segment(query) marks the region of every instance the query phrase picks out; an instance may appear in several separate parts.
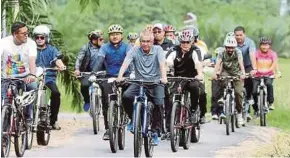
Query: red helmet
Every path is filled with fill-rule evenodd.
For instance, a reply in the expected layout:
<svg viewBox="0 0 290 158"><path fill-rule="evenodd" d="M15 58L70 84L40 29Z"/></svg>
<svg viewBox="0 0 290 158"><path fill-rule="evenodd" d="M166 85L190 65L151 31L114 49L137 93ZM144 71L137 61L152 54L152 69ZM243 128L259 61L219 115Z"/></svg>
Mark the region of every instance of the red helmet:
<svg viewBox="0 0 290 158"><path fill-rule="evenodd" d="M165 32L175 32L176 30L176 28L175 27L171 25L167 25L164 29Z"/></svg>

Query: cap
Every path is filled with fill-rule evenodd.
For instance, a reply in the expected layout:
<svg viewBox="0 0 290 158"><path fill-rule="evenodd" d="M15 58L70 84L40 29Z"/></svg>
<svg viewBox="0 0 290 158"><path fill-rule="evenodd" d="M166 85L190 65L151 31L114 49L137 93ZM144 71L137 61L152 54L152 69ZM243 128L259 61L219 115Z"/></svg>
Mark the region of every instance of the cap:
<svg viewBox="0 0 290 158"><path fill-rule="evenodd" d="M160 28L158 29L164 30L163 25L160 23L156 23L155 25L154 23L153 29L156 28Z"/></svg>

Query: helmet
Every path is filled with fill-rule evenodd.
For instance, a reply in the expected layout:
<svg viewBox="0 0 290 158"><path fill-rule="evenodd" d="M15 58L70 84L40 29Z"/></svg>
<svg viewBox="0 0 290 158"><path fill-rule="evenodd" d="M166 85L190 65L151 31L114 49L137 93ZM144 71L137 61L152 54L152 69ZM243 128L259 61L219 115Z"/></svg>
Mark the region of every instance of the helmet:
<svg viewBox="0 0 290 158"><path fill-rule="evenodd" d="M176 30L176 28L175 27L171 25L167 25L164 29L165 32L175 32Z"/></svg>
<svg viewBox="0 0 290 158"><path fill-rule="evenodd" d="M113 33L123 33L123 29L121 25L117 24L115 24L111 25L108 29L108 34Z"/></svg>
<svg viewBox="0 0 290 158"><path fill-rule="evenodd" d="M224 42L224 46L229 47L237 47L237 42L235 38L236 37L231 36L227 36Z"/></svg>
<svg viewBox="0 0 290 158"><path fill-rule="evenodd" d="M88 37L91 41L92 38L98 38L102 36L103 34L102 30L95 30L91 31L88 35Z"/></svg>
<svg viewBox="0 0 290 158"><path fill-rule="evenodd" d="M35 27L33 31L33 35L35 36L36 35L44 35L45 36L47 41L45 42L49 42L50 38L49 39L50 29L45 25L39 25Z"/></svg>
<svg viewBox="0 0 290 158"><path fill-rule="evenodd" d="M127 39L129 40L133 40L138 38L138 34L134 32L130 32L128 35Z"/></svg>
<svg viewBox="0 0 290 158"><path fill-rule="evenodd" d="M192 31L188 30L183 30L180 34L178 38L179 41L191 41L195 38L194 37L192 33Z"/></svg>
<svg viewBox="0 0 290 158"><path fill-rule="evenodd" d="M226 36L228 37L229 36L235 37L235 36L234 32L228 32Z"/></svg>
<svg viewBox="0 0 290 158"><path fill-rule="evenodd" d="M271 39L266 37L262 37L261 39L260 37L260 44L267 44L271 45L272 43Z"/></svg>
<svg viewBox="0 0 290 158"><path fill-rule="evenodd" d="M216 48L214 52L215 54L219 54L220 52L224 51L224 47L220 47Z"/></svg>
<svg viewBox="0 0 290 158"><path fill-rule="evenodd" d="M16 100L16 104L22 106L26 106L34 102L36 98L36 93L37 91L35 90L34 90L27 92L23 92L23 95L21 96L17 96L15 102Z"/></svg>

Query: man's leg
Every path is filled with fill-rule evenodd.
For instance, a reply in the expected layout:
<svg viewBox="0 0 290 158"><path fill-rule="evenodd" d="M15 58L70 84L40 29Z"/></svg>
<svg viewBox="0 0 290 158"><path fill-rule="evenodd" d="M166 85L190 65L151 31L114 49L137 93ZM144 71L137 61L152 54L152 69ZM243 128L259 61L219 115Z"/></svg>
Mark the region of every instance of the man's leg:
<svg viewBox="0 0 290 158"><path fill-rule="evenodd" d="M258 110L258 104L257 106L258 102L258 96L257 92L258 90L258 86L260 82L258 79L253 79L253 93L252 91L254 102L253 107L255 114Z"/></svg>
<svg viewBox="0 0 290 158"><path fill-rule="evenodd" d="M51 90L51 95L50 100L51 100L50 104L51 110L50 119L50 123L52 127L52 129L56 130L60 130L61 129L56 122L58 120L58 116L60 105L60 97L61 95L55 82L50 82L45 85Z"/></svg>
<svg viewBox="0 0 290 158"><path fill-rule="evenodd" d="M122 97L122 101L124 108L124 109L128 116L130 120L132 120L133 110L133 106L134 106L133 104L135 96L139 94L139 86L137 85L131 84L133 85L131 85L126 89L128 90L125 90Z"/></svg>
<svg viewBox="0 0 290 158"><path fill-rule="evenodd" d="M33 106L36 104L37 100L34 100L36 101L26 107L25 110L26 108L26 118L29 120L27 121L32 121L32 114ZM30 82L32 83L28 83L26 86L26 91L36 90L38 89L37 87L37 83L35 82Z"/></svg>
<svg viewBox="0 0 290 158"><path fill-rule="evenodd" d="M238 113L237 117L238 121L239 126L240 125L244 124L244 121L242 117L242 101L243 97L242 99L243 95L243 82L241 81L235 81L234 84L235 93L236 97L235 96L236 105L236 109Z"/></svg>
<svg viewBox="0 0 290 158"><path fill-rule="evenodd" d="M103 140L109 140L109 134L108 119L107 114L108 116L108 107L110 103L109 102L108 98L108 94L111 94L112 92L112 88L111 83L103 82L102 86L103 88L102 100L103 104L102 111L103 109L104 123L106 132L104 133Z"/></svg>
<svg viewBox="0 0 290 158"><path fill-rule="evenodd" d="M84 99L84 107L83 105L84 111L88 111L90 107L90 99L89 88L90 84L87 77L82 78L80 79L81 85L81 92Z"/></svg>
<svg viewBox="0 0 290 158"><path fill-rule="evenodd" d="M212 102L211 111L212 109L211 113L212 111L212 119L218 119L218 114L220 113L220 109L218 103L217 103L220 98L219 99L220 94L220 90L218 81L214 80L212 82L212 88L211 86L212 94L212 99L211 97Z"/></svg>
<svg viewBox="0 0 290 158"><path fill-rule="evenodd" d="M207 102L207 96L205 90L205 83L201 83L200 81L199 86L199 103L201 114L200 119L201 117L201 124L204 124L206 121L205 116L206 111L207 113L207 106L206 108Z"/></svg>
<svg viewBox="0 0 290 158"><path fill-rule="evenodd" d="M269 78L265 79L265 84L267 88L267 100L269 103L269 108L270 110L274 110L275 109L273 104L274 102L274 93L273 84L273 80L272 78Z"/></svg>

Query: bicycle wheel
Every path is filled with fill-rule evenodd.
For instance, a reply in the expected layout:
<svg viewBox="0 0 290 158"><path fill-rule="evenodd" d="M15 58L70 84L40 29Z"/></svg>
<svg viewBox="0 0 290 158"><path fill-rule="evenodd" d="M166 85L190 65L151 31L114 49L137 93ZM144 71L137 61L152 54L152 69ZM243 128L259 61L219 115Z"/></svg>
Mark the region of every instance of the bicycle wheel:
<svg viewBox="0 0 290 158"><path fill-rule="evenodd" d="M135 114L134 119L135 119L134 126L134 157L139 157L141 156L143 140L142 136L142 132L141 115L141 109L142 103L141 102L137 102L135 109L134 116Z"/></svg>
<svg viewBox="0 0 290 158"><path fill-rule="evenodd" d="M41 127L43 128L38 128L38 129L36 133L36 137L38 145L40 145L44 146L48 145L48 144L50 140L50 128L46 127L50 124L50 118L48 114L50 113L50 107L47 103L46 108L47 106L46 111L46 126L45 128Z"/></svg>
<svg viewBox="0 0 290 158"><path fill-rule="evenodd" d="M235 132L235 127L237 124L236 117L235 116L237 115L233 114L231 116L231 126L232 132Z"/></svg>
<svg viewBox="0 0 290 158"><path fill-rule="evenodd" d="M179 147L180 140L180 136L181 124L180 125L181 106L179 102L175 102L172 107L170 123L170 130L171 132L170 137L171 145L171 149L173 152L177 152Z"/></svg>
<svg viewBox="0 0 290 158"><path fill-rule="evenodd" d="M26 149L27 137L26 139L27 133L27 129L25 121L23 115L18 112L14 121L15 125L15 129L14 142L15 152L18 157L22 157L24 154Z"/></svg>
<svg viewBox="0 0 290 158"><path fill-rule="evenodd" d="M118 142L119 150L124 150L125 146L125 133L126 129L125 131L126 119L126 114L123 108L124 107L119 107L120 113L120 123L119 127L120 126L118 130Z"/></svg>
<svg viewBox="0 0 290 158"><path fill-rule="evenodd" d="M258 99L258 104L260 112L260 126L266 126L266 116L264 107L264 103L265 103L263 90L260 90L259 96Z"/></svg>
<svg viewBox="0 0 290 158"><path fill-rule="evenodd" d="M226 95L225 108L225 113L226 117L224 121L226 125L226 134L229 135L230 133L230 124L231 120L230 109L230 95L228 94Z"/></svg>
<svg viewBox="0 0 290 158"><path fill-rule="evenodd" d="M11 110L10 106L4 105L1 110L2 111L1 114L1 157L9 157L10 150L11 144L11 137L9 133L10 131Z"/></svg>
<svg viewBox="0 0 290 158"><path fill-rule="evenodd" d="M182 135L183 140L182 141L183 147L185 150L189 149L190 145L191 137L191 128L189 128L189 124L190 125L188 121L186 121L190 119L189 111L185 109L184 111L183 118L183 122L186 124L184 130L183 128L182 133L183 137Z"/></svg>
<svg viewBox="0 0 290 158"><path fill-rule="evenodd" d="M91 98L90 103L90 107L91 105L90 109L91 115L93 122L93 130L94 134L98 134L98 130L99 126L98 128L99 122L99 116L96 112L97 108L98 105L99 107L99 101L97 97L96 98L96 94L95 90L91 93L90 100Z"/></svg>
<svg viewBox="0 0 290 158"><path fill-rule="evenodd" d="M191 130L191 143L197 143L199 141L200 137L200 127L199 120L197 119L198 121L194 123L194 125ZM200 118L200 111L199 106L198 108L194 115L195 115L196 118Z"/></svg>
<svg viewBox="0 0 290 158"><path fill-rule="evenodd" d="M149 132L144 138L144 144L145 156L148 157L152 157L153 155L154 150L153 141L151 136L151 132ZM152 117L153 107L154 107L152 103L150 102L148 102L148 106L151 108L147 108L150 110L148 111L147 112L147 119L146 126L148 132L148 128L151 127L152 123ZM142 113L144 113L143 110Z"/></svg>
<svg viewBox="0 0 290 158"><path fill-rule="evenodd" d="M28 128L27 131L26 141L27 141L26 145L26 149L29 150L32 148L33 142L33 136L34 138L33 129L33 121L35 116L34 113L35 113L34 110L34 105L30 105L33 106L32 109L32 121L27 124ZM28 107L29 106L25 107L28 108Z"/></svg>
<svg viewBox="0 0 290 158"><path fill-rule="evenodd" d="M109 139L110 147L112 152L115 153L117 152L118 134L118 107L116 103L116 101L111 101L109 105L108 114L108 123L109 127L110 141Z"/></svg>

